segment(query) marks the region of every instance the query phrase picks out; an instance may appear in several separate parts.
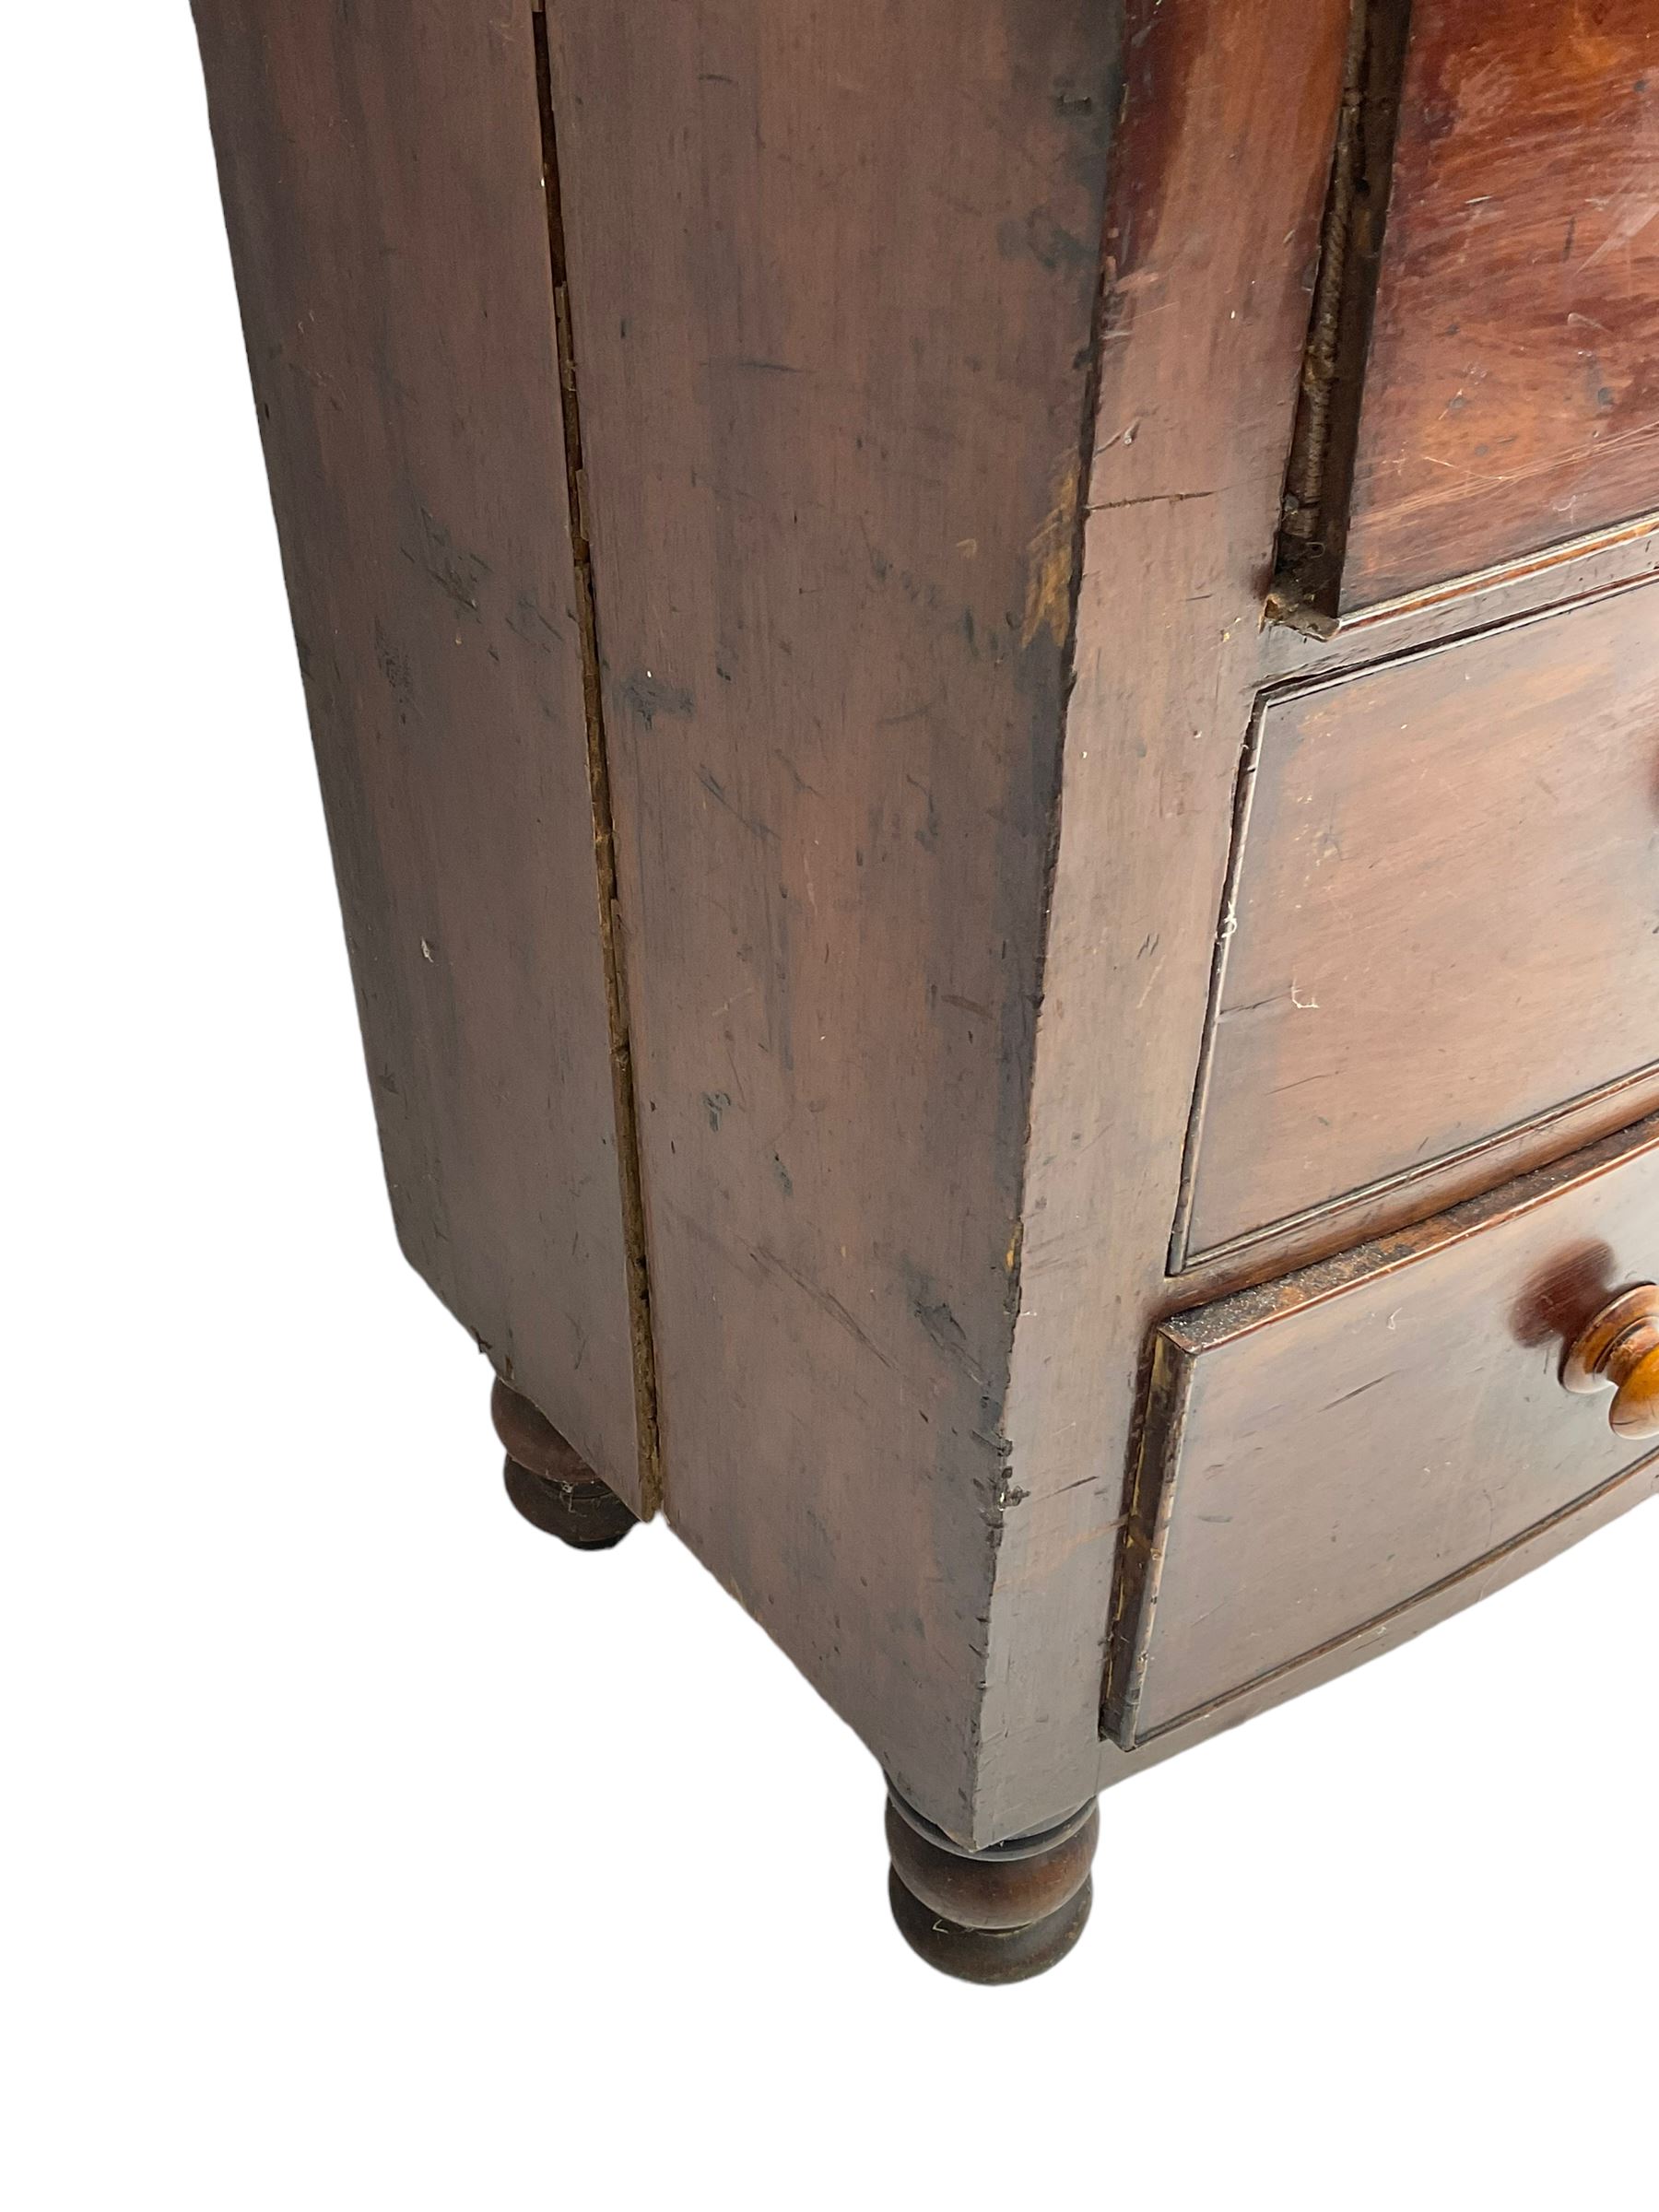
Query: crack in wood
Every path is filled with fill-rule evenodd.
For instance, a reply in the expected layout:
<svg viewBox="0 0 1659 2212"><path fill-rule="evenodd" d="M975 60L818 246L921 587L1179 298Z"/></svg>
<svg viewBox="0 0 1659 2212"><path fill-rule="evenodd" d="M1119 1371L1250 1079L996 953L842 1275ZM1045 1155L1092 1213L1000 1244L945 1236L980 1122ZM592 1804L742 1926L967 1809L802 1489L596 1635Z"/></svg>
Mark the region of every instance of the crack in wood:
<svg viewBox="0 0 1659 2212"><path fill-rule="evenodd" d="M546 9L541 0L533 0L531 11L551 281L557 340L570 525L578 606L598 908L608 1022L619 1182L629 1277L629 1324L642 1500L649 1513L664 1501L637 1112L617 872L612 804L600 671L597 608L588 526L581 421L552 88L551 59Z"/></svg>

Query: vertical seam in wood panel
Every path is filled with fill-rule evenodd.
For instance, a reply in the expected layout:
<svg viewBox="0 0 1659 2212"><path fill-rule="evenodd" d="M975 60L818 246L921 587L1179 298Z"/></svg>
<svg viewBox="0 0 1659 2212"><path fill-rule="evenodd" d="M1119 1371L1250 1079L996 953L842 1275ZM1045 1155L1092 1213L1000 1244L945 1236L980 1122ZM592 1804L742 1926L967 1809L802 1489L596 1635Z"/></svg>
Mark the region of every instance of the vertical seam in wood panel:
<svg viewBox="0 0 1659 2212"><path fill-rule="evenodd" d="M663 1490L636 1096L632 1062L625 959L618 889L612 803L602 694L596 597L588 528L581 422L552 89L551 63L545 0L532 0L531 11L551 283L558 353L570 525L579 620L597 894L611 1055L618 1171L629 1284L629 1322L642 1501L648 1513L661 1505Z"/></svg>

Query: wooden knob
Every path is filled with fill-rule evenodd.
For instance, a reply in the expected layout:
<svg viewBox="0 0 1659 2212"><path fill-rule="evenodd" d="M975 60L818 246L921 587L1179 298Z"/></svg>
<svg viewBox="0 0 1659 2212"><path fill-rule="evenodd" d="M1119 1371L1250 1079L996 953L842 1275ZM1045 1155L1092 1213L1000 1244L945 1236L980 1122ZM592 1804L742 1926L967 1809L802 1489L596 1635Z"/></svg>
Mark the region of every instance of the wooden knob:
<svg viewBox="0 0 1659 2212"><path fill-rule="evenodd" d="M1572 1392L1589 1394L1611 1385L1616 1393L1610 1413L1610 1425L1616 1435L1633 1441L1659 1437L1659 1287L1650 1283L1625 1291L1598 1312L1570 1347L1562 1371L1562 1383Z"/></svg>

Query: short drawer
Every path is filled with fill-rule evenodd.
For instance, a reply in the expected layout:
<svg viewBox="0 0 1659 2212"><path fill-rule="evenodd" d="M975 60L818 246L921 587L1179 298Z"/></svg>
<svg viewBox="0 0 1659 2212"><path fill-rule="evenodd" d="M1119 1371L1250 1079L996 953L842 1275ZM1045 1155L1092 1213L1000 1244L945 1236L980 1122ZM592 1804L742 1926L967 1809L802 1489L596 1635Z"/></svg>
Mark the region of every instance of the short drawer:
<svg viewBox="0 0 1659 2212"><path fill-rule="evenodd" d="M1659 1053L1659 583L1648 583L1268 700L1260 712L1246 767L1173 1257L1178 1267L1359 1194L1372 1194L1650 1073ZM1622 1121L1653 1102L1641 1095Z"/></svg>
<svg viewBox="0 0 1659 2212"><path fill-rule="evenodd" d="M1659 1442L1613 1432L1613 1394L1574 1394L1561 1381L1568 1347L1621 1293L1659 1280L1659 1114L1616 1138L1404 1233L1169 1322L1158 1328L1144 1439L1118 1588L1107 1694L1107 1727L1127 1747L1204 1713L1391 1620L1625 1482L1644 1483Z"/></svg>

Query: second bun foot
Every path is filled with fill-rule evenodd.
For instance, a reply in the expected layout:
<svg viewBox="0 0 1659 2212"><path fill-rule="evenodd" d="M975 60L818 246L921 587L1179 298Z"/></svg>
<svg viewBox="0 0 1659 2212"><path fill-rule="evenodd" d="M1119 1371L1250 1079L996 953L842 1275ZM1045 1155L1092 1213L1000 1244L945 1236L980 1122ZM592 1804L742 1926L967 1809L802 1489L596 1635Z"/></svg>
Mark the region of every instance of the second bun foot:
<svg viewBox="0 0 1659 2212"><path fill-rule="evenodd" d="M601 1480L529 1400L497 1378L491 1394L491 1415L499 1437L507 1450L503 1478L508 1496L518 1512L535 1527L579 1549L593 1551L614 1547L637 1524L635 1515L618 1495Z"/></svg>

